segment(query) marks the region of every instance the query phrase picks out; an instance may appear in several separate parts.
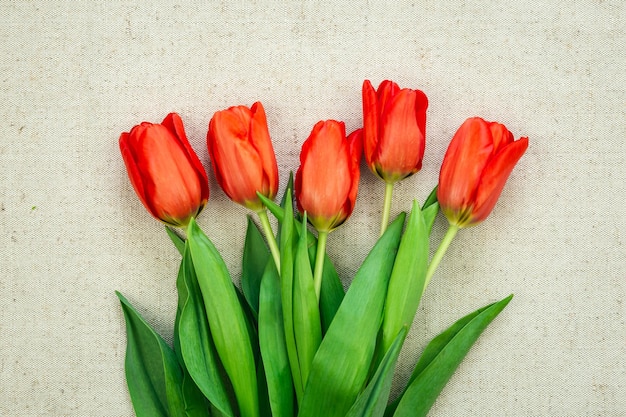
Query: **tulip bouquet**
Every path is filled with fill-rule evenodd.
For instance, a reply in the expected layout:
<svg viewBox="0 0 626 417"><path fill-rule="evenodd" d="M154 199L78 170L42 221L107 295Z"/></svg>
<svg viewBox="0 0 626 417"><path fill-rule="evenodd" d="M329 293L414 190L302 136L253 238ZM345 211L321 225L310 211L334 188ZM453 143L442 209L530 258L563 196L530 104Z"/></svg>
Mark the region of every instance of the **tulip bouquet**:
<svg viewBox="0 0 626 417"><path fill-rule="evenodd" d="M137 416L302 416L424 416L478 336L509 302L512 296L488 305L458 320L426 346L406 386L394 398L390 397L394 367L422 296L457 231L482 222L491 212L513 168L528 147L528 138L517 139L501 124L470 117L453 137L441 166L439 184L421 205L414 200L411 212L389 221L393 184L419 171L424 153L427 98L420 90L403 89L386 80L376 90L368 80L363 85L363 127L346 136L344 123L332 120L317 122L302 147L300 165L277 204L278 169L262 104L258 102L249 107L237 106L216 113L210 121L207 138L208 151L217 182L229 198L256 213L259 225L249 216L244 246L240 286L235 285L221 256L195 220L209 199L207 174L187 139L181 118L172 112L160 124L142 123L120 136L120 149L133 187L149 213L167 225L166 230L182 258L176 282L178 300L172 347L166 343L119 292L127 330L126 377L131 400ZM358 188L362 153L370 170L385 182L380 236L345 290L325 249L329 233L346 221L354 209ZM441 210L450 226L431 259L429 246L434 220ZM268 212L275 218L279 229L274 233Z"/></svg>

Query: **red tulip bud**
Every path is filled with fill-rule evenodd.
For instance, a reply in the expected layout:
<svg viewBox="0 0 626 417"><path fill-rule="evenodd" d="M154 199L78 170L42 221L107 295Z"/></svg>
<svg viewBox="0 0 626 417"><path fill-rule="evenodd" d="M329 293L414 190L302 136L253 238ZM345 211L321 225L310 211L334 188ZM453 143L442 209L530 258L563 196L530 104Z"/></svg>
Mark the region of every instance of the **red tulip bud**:
<svg viewBox="0 0 626 417"><path fill-rule="evenodd" d="M444 158L441 168L437 196L442 210L451 224L461 227L471 226L483 221L490 213L495 205L512 170L528 147L528 138L524 137L516 141L504 125L494 122L488 122L480 118L476 117L466 120L453 137Z"/></svg>
<svg viewBox="0 0 626 417"><path fill-rule="evenodd" d="M300 156L301 164L296 174L295 190L298 207L301 213L306 211L310 223L319 231L327 232L339 226L349 217L353 210L357 194L360 175L359 167L362 150L362 130L359 129L346 138L344 123L332 120L318 122L314 127L308 139L304 142Z"/></svg>
<svg viewBox="0 0 626 417"><path fill-rule="evenodd" d="M121 153L127 169L130 180L138 196L148 211L156 218L171 226L186 226L191 218L199 214L207 202L209 195L208 180L203 166L187 140L182 121L178 114L170 113L160 125L144 122L121 134L119 142Z"/></svg>
<svg viewBox="0 0 626 417"><path fill-rule="evenodd" d="M244 106L232 107L226 110L216 112L210 122L207 138L207 144L213 167L218 183L230 199L253 210L258 211L262 209L263 205L258 197L257 192L271 199L275 197L278 187L278 169L268 129L264 108L260 102L255 102L250 109Z"/></svg>
<svg viewBox="0 0 626 417"><path fill-rule="evenodd" d="M371 171L388 183L392 183L412 175L421 169L425 146L425 135L426 113L428 102L426 95L421 90L401 89L396 83L387 80L382 82L376 92L369 80L365 80L362 87L364 123L364 148L366 161Z"/></svg>

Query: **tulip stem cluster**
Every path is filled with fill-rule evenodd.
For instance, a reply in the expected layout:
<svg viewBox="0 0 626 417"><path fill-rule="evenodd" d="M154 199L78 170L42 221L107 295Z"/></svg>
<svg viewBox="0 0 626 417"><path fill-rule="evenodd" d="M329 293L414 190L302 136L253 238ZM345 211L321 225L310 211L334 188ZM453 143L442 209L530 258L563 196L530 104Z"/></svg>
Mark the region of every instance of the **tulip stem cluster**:
<svg viewBox="0 0 626 417"><path fill-rule="evenodd" d="M459 229L459 226L450 224L448 229L436 251L428 267L424 283L424 292L437 268L443 257L457 233Z"/></svg>
<svg viewBox="0 0 626 417"><path fill-rule="evenodd" d="M381 224L380 236L382 236L386 230L389 222L391 205L394 183L392 182L385 182L385 193L383 207L382 215Z"/></svg>
<svg viewBox="0 0 626 417"><path fill-rule="evenodd" d="M270 224L266 209L264 208L257 212L260 221L271 253L275 263L278 272L280 273L280 252Z"/></svg>
<svg viewBox="0 0 626 417"><path fill-rule="evenodd" d="M326 250L326 244L328 235L328 231L318 231L318 239L316 251L316 257L314 271L314 287L316 296L319 302L321 290L322 277L324 262Z"/></svg>

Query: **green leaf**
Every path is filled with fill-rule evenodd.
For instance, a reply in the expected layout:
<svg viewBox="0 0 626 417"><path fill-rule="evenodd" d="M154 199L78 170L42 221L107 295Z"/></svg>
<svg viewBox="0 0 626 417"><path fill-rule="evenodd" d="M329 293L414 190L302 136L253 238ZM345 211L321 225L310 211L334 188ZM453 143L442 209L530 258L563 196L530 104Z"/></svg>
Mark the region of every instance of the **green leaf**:
<svg viewBox="0 0 626 417"><path fill-rule="evenodd" d="M281 222L280 237L281 271L280 275L281 287L281 294L285 340L295 390L298 401L302 396L304 388L302 384L301 370L299 365L294 326L294 308L293 304L294 296L294 279L293 275L295 235L291 194L291 190L288 188L285 203L284 215Z"/></svg>
<svg viewBox="0 0 626 417"><path fill-rule="evenodd" d="M224 261L212 243L192 219L188 225L187 234L192 261L202 295L213 340L220 359L230 379L237 401L241 415L248 417L257 417L259 413L256 369L252 344L244 311L241 305Z"/></svg>
<svg viewBox="0 0 626 417"><path fill-rule="evenodd" d="M299 417L319 416L332 417L345 415L351 407L365 384L376 343L377 336L380 326L387 285L400 239L405 215L401 214L388 228L366 258L357 273L315 356L299 413Z"/></svg>
<svg viewBox="0 0 626 417"><path fill-rule="evenodd" d="M182 381L182 372L174 352L167 344L145 321L121 293L116 292L121 304L126 323L127 333L127 345L125 365L127 384L135 412L138 417L179 416L184 417L184 404L180 389Z"/></svg>
<svg viewBox="0 0 626 417"><path fill-rule="evenodd" d="M322 282L320 298L320 311L323 333L326 333L345 295L343 286L335 269L330 258L325 255L322 277ZM285 210L272 201L259 194L259 196L270 212L276 217L279 222L283 221ZM313 234L309 231L307 235L309 250L309 256L312 267L314 267L317 245L317 240ZM300 228L301 224L294 220L294 225L296 229Z"/></svg>
<svg viewBox="0 0 626 417"><path fill-rule="evenodd" d="M422 212L428 233L430 236L437 215L439 211L440 207L438 202L435 202L427 207L422 209Z"/></svg>
<svg viewBox="0 0 626 417"><path fill-rule="evenodd" d="M256 363L258 362L260 353L259 349L257 328L258 326L257 322L257 318L252 310L249 305L245 297L239 288L233 283L233 288L237 295L239 302L244 313L247 328L255 362Z"/></svg>
<svg viewBox="0 0 626 417"><path fill-rule="evenodd" d="M270 258L270 253L260 231L249 215L243 253L241 285L243 293L247 302L256 318L258 316L259 302L259 295L261 280L265 266Z"/></svg>
<svg viewBox="0 0 626 417"><path fill-rule="evenodd" d="M179 303L176 316L174 334L174 349L183 373L181 387L184 404L185 414L188 417L201 417L210 416L207 400L205 396L194 381L187 368L182 356L182 349L180 343L180 322L182 310L187 300L181 300L179 295ZM173 228L168 226L166 232L181 255L185 257L185 250L186 246L185 241ZM181 281L180 285L185 285L183 276L181 272L183 268L181 264L177 281L177 288L179 285L179 281ZM200 333L194 332L195 337ZM204 314L202 319L206 320ZM190 339L186 338L186 341ZM196 353L201 354L201 352Z"/></svg>
<svg viewBox="0 0 626 417"><path fill-rule="evenodd" d="M293 189L294 181L293 172L290 172L288 183L285 189L285 193L283 195L281 199L280 207L285 207L287 198L291 199L293 195ZM290 193L287 192L290 191Z"/></svg>
<svg viewBox="0 0 626 417"><path fill-rule="evenodd" d="M437 192L438 186L435 186L421 208L424 218L425 223L429 234L430 235L435 220L440 208L437 198Z"/></svg>
<svg viewBox="0 0 626 417"><path fill-rule="evenodd" d="M311 267L308 255L307 240L306 217L305 213L297 246L295 256L293 287L293 322L300 373L302 380L301 384L305 388L313 359L322 339L319 307L315 292Z"/></svg>
<svg viewBox="0 0 626 417"><path fill-rule="evenodd" d="M189 373L182 356L179 334L181 311L180 305L178 306L176 315L174 333L174 350L183 374L182 376L181 389L184 405L185 412L187 417L206 417L210 416L208 408L208 403L206 398L198 387Z"/></svg>
<svg viewBox="0 0 626 417"><path fill-rule="evenodd" d="M372 379L366 388L359 396L357 400L349 411L346 417L379 417L384 415L385 410L390 393L392 384L393 374L398 357L408 331L406 326L402 328L389 349L383 358L377 370Z"/></svg>
<svg viewBox="0 0 626 417"><path fill-rule="evenodd" d="M410 379L409 385L398 404L393 417L413 417L426 416L441 391L467 353L483 331L506 306L512 298L513 294L500 301L482 308L462 318L445 331L431 341L420 358ZM389 412L393 410L393 405Z"/></svg>
<svg viewBox="0 0 626 417"><path fill-rule="evenodd" d="M437 195L438 185L434 187L434 188L429 195L424 203L422 207L422 210L424 210L433 204L437 203L438 199L437 200Z"/></svg>
<svg viewBox="0 0 626 417"><path fill-rule="evenodd" d="M183 369L183 378L181 388L184 404L185 416L190 417L210 417L207 400L197 386L187 371Z"/></svg>
<svg viewBox="0 0 626 417"><path fill-rule="evenodd" d="M182 358L189 373L198 387L215 408L219 410L221 414L231 417L235 415L230 399L230 383L224 376L224 370L220 362L211 334L206 311L188 247L184 253L177 280L178 302L180 313L176 334Z"/></svg>
<svg viewBox="0 0 626 417"><path fill-rule="evenodd" d="M382 329L382 353L387 351L395 339L400 330L404 327L410 327L416 313L424 287L426 271L428 266L429 248L429 237L424 218L418 204L415 200L397 253L389 283L384 310Z"/></svg>
<svg viewBox="0 0 626 417"><path fill-rule="evenodd" d="M271 410L274 417L292 417L294 413L294 390L285 337L283 322L281 295L281 283L274 262L269 260L261 281L259 310L259 341L263 365L265 370Z"/></svg>
<svg viewBox="0 0 626 417"><path fill-rule="evenodd" d="M185 248L185 241L172 227L168 226L166 226L166 231L168 235L172 241L174 245L180 254L183 255Z"/></svg>
<svg viewBox="0 0 626 417"><path fill-rule="evenodd" d="M288 188L282 201L282 206L269 199L258 192L257 191L257 195L261 200L266 207L279 222L282 222L285 214L287 203L291 207L291 211L293 214L293 204L291 198L292 193L292 189Z"/></svg>
<svg viewBox="0 0 626 417"><path fill-rule="evenodd" d="M272 413L271 409L269 396L268 391L267 380L263 364L260 360L257 369L257 375L259 398L259 412L261 417L272 417Z"/></svg>

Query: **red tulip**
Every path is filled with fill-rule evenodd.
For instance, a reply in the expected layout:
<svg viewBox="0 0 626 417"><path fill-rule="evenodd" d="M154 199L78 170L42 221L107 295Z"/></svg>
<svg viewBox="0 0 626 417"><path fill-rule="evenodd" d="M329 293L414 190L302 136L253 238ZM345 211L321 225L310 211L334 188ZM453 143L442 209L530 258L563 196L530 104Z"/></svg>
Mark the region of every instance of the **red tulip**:
<svg viewBox="0 0 626 417"><path fill-rule="evenodd" d="M120 148L130 180L138 196L148 211L156 218L167 224L175 226L186 226L191 218L199 214L207 202L209 195L208 180L203 166L188 142L180 116L175 113L169 113L160 125L144 122L121 134L119 141Z"/></svg>
<svg viewBox="0 0 626 417"><path fill-rule="evenodd" d="M261 210L263 206L256 191L273 200L278 188L278 168L268 129L264 108L260 102L255 102L250 109L244 106L232 107L226 110L216 112L210 122L207 138L207 144L213 167L218 183L230 199L255 211Z"/></svg>
<svg viewBox="0 0 626 417"><path fill-rule="evenodd" d="M300 156L301 164L296 174L295 189L297 203L300 212L306 211L309 221L319 231L328 232L339 226L349 217L353 210L357 194L360 175L359 165L362 148L362 130L359 129L346 138L344 123L332 120L318 122L314 127L308 139L304 142Z"/></svg>
<svg viewBox="0 0 626 417"><path fill-rule="evenodd" d="M453 137L444 158L441 169L437 194L440 206L450 223L459 227L464 227L476 224L484 220L490 213L495 205L510 174L516 164L528 147L528 138L524 137L516 141L504 125L494 122L488 122L480 118L476 117L466 120Z"/></svg>
<svg viewBox="0 0 626 417"><path fill-rule="evenodd" d="M362 87L364 123L364 148L366 161L371 171L388 183L392 183L407 177L417 172L421 169L425 146L425 135L426 113L428 102L426 95L421 90L401 89L396 83L387 80L382 82L376 92L369 80L365 80Z"/></svg>

